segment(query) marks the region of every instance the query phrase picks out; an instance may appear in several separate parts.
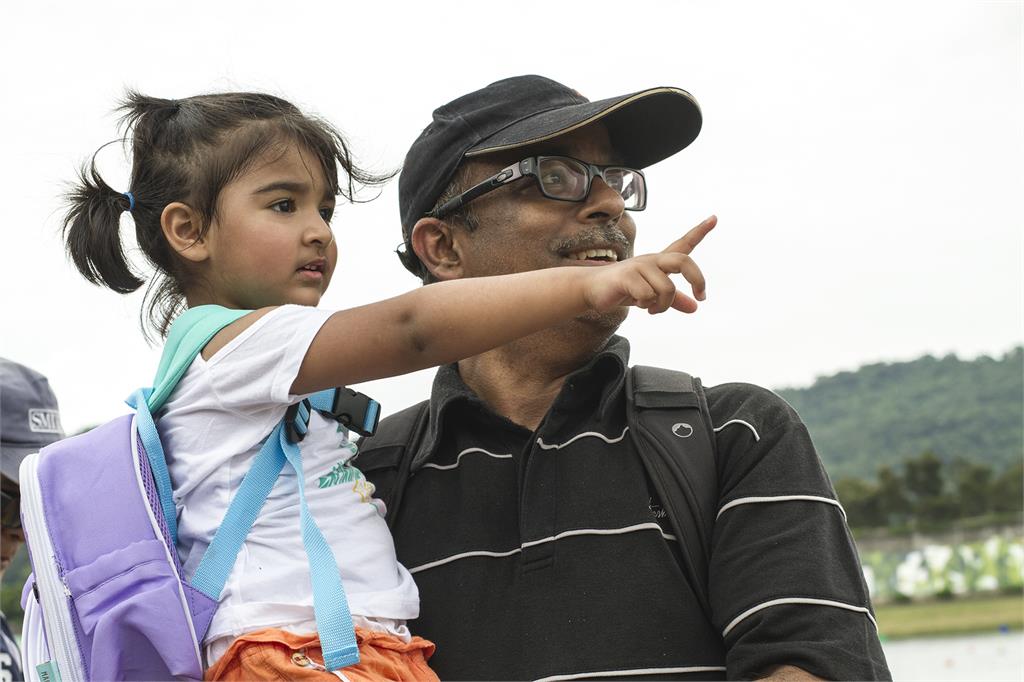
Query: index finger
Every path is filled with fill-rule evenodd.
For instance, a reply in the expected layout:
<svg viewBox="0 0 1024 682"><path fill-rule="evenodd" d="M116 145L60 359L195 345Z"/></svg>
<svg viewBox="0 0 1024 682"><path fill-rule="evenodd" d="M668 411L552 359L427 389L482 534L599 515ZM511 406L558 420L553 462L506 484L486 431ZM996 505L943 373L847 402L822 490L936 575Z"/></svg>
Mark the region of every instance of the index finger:
<svg viewBox="0 0 1024 682"><path fill-rule="evenodd" d="M687 254L691 253L707 234L714 228L717 223L717 216L712 215L690 230L682 237L674 242L664 249L662 253L673 252Z"/></svg>

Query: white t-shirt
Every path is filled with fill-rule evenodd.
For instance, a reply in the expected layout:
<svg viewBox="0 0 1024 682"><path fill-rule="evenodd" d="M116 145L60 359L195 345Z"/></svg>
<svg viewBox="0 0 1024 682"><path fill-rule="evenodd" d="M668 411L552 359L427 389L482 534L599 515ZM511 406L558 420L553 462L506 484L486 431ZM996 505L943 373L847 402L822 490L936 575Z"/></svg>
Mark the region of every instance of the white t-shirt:
<svg viewBox="0 0 1024 682"><path fill-rule="evenodd" d="M289 393L307 349L332 311L288 304L266 314L207 361L197 356L158 415L157 427L167 454L178 518L178 551L190 580L263 441L292 405L306 396ZM404 621L418 617L418 591L408 571L398 563L381 501L372 498L373 486L348 462L357 450L338 423L313 411L306 438L300 443L308 507L335 556L355 624L408 638ZM316 631L308 563L300 532L299 499L295 470L286 464L238 555L206 637L208 663L214 662L237 636L271 626L299 633Z"/></svg>

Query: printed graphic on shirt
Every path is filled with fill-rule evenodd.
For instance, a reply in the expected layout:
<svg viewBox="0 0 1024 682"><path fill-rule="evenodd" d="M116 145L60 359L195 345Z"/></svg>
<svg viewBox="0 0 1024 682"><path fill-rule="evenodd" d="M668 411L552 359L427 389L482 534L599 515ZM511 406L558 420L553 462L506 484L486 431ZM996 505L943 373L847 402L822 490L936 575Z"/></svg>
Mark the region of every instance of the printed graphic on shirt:
<svg viewBox="0 0 1024 682"><path fill-rule="evenodd" d="M362 473L354 467L348 465L349 461L354 457L358 450L356 444L347 440L348 432L340 423L337 432L342 434L342 441L337 445L339 449L345 451L344 457L335 464L330 471L319 477L317 486L321 489L349 482L362 477Z"/></svg>
<svg viewBox="0 0 1024 682"><path fill-rule="evenodd" d="M354 481L363 478L363 474L356 468L348 464L348 460L339 460L328 473L319 477L318 482L318 487L322 489Z"/></svg>
<svg viewBox="0 0 1024 682"><path fill-rule="evenodd" d="M375 490L375 485L366 479L360 470L348 463L347 459L336 463L330 471L318 478L318 485L321 489L344 484L352 484L352 491L359 496L361 502L371 504L379 515L383 518L386 514L386 507L383 501L373 498Z"/></svg>
<svg viewBox="0 0 1024 682"><path fill-rule="evenodd" d="M659 501L656 501L653 497L649 497L649 510L653 517L660 522L667 517L667 513L661 505Z"/></svg>
<svg viewBox="0 0 1024 682"><path fill-rule="evenodd" d="M370 482L362 478L356 482L352 490L359 495L362 502L367 503L372 500L372 496L375 491L375 486Z"/></svg>

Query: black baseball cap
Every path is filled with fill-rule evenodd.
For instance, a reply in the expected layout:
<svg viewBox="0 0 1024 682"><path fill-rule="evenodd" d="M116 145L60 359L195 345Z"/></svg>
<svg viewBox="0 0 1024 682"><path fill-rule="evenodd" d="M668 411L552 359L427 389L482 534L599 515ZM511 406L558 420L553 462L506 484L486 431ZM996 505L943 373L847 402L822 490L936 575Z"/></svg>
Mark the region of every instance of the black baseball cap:
<svg viewBox="0 0 1024 682"><path fill-rule="evenodd" d="M407 250L412 226L431 210L465 158L526 146L552 139L599 120L606 126L612 144L625 166L644 168L666 158L688 146L700 132L702 121L699 105L688 92L675 87L658 87L593 102L567 86L539 75L524 75L500 80L442 106L433 112L433 119L411 146L405 160L399 182L399 198L403 236Z"/></svg>
<svg viewBox="0 0 1024 682"><path fill-rule="evenodd" d="M25 457L64 437L56 398L45 376L32 369L0 357L0 472L15 483L19 482L19 467Z"/></svg>

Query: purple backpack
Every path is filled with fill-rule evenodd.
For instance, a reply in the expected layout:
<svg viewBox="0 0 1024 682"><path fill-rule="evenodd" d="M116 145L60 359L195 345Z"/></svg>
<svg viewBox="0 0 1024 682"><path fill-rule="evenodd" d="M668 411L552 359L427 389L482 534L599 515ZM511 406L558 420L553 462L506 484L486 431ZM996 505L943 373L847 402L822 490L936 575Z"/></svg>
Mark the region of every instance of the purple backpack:
<svg viewBox="0 0 1024 682"><path fill-rule="evenodd" d="M295 442L303 437L311 408L319 410L364 433L374 431L379 407L376 402L344 389L326 391L294 406L268 437L191 580L185 580L176 550L176 513L171 497L170 480L153 418L194 359L216 332L248 312L203 305L185 312L172 327L153 389L141 389L128 402L136 410L86 433L52 444L24 461L20 470L23 521L33 572L21 596L26 615L23 640L29 680L35 672L42 681L203 679L202 642L239 549L282 468L289 464L301 472L301 456ZM336 562L302 500L300 524L310 563L316 618L328 668L336 669L359 661L353 629Z"/></svg>
<svg viewBox="0 0 1024 682"><path fill-rule="evenodd" d="M200 644L218 603L183 580L181 567L165 520L147 456L136 429L134 415L125 415L85 434L53 444L22 466L23 521L34 572L22 600L36 599L41 609L50 662L38 662L41 678L56 665L60 677L50 671L51 679L76 680L132 680L203 679Z"/></svg>

